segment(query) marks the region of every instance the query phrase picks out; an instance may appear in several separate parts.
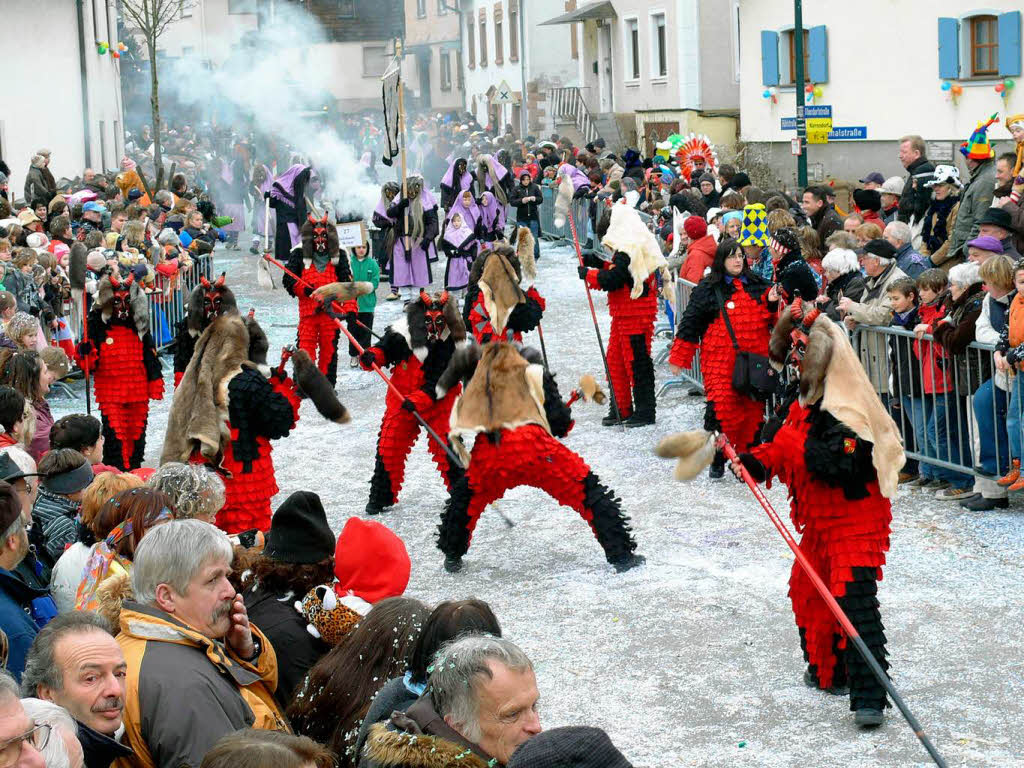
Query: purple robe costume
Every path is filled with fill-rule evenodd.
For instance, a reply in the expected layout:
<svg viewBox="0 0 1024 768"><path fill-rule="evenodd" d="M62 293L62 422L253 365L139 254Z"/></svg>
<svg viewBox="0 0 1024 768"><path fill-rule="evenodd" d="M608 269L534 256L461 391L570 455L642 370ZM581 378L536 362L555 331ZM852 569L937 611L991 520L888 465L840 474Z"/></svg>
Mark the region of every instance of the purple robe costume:
<svg viewBox="0 0 1024 768"><path fill-rule="evenodd" d="M442 241L442 247L448 257L445 273L445 289L450 290L460 290L468 287L471 265L478 252L478 245L473 227L463 221L462 226L457 229L452 226L446 228Z"/></svg>
<svg viewBox="0 0 1024 768"><path fill-rule="evenodd" d="M567 163L560 166L557 173L557 181L560 182L562 176L569 175L575 191L579 191L583 187L589 187L590 183L588 177L580 169L573 165Z"/></svg>
<svg viewBox="0 0 1024 768"><path fill-rule="evenodd" d="M435 240L439 232L438 211L437 203L431 192L424 187L420 193L423 211L423 231L419 238L410 238L410 253L406 254L405 241L405 212L399 205L402 200L401 194L396 196L387 212L388 217L395 220L395 241L391 268L392 286L396 288L405 287L428 287L432 281L430 263L438 260L436 249Z"/></svg>
<svg viewBox="0 0 1024 768"><path fill-rule="evenodd" d="M222 200L218 201L219 214L233 218L232 223L220 228L225 232L243 232L246 213L243 194L237 176L244 173L243 164L240 158L236 158L232 163L221 158L220 180L223 186Z"/></svg>
<svg viewBox="0 0 1024 768"><path fill-rule="evenodd" d="M275 235L275 257L285 263L292 249L301 245L300 228L307 217L307 210L305 198L305 190L314 173L310 166L294 164L275 179L270 190L271 207L277 212Z"/></svg>
<svg viewBox="0 0 1024 768"><path fill-rule="evenodd" d="M275 213L271 211L269 225L266 219L266 207L263 201L266 193L270 191L274 181L273 175L269 167L264 164L262 167L266 174L264 181L257 188L260 194L253 215L253 234L262 236L268 228L273 229Z"/></svg>
<svg viewBox="0 0 1024 768"><path fill-rule="evenodd" d="M480 239L485 242L493 242L504 237L506 214L505 207L500 205L493 193L488 192L486 195L490 202L485 205L483 195L478 203L480 214L477 229Z"/></svg>

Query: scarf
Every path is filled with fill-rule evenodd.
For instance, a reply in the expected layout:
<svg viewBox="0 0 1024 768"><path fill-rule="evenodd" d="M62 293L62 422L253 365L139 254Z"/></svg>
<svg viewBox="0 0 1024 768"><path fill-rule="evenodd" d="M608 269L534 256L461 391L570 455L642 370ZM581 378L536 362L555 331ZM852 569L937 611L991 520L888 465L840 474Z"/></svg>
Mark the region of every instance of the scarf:
<svg viewBox="0 0 1024 768"><path fill-rule="evenodd" d="M119 546L133 534L133 528L130 518L115 527L104 541L97 544L83 571L83 579L79 586L76 597L76 610L94 610L98 609L97 590L115 565L127 572L131 563L116 552ZM170 509L164 507L149 524L149 528L171 519L172 514Z"/></svg>
<svg viewBox="0 0 1024 768"><path fill-rule="evenodd" d="M463 247L474 235L474 229L469 227L463 222L462 226L456 229L452 226L447 227L444 234L443 240L458 249Z"/></svg>

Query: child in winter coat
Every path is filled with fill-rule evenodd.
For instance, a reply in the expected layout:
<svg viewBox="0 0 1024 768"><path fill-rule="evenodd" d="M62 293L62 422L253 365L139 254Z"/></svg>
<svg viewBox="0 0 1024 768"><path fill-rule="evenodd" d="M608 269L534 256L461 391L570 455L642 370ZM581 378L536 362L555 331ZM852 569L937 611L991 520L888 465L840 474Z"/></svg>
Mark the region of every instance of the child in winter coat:
<svg viewBox="0 0 1024 768"><path fill-rule="evenodd" d="M368 282L374 287L372 292L357 298L358 311L357 316L358 323L349 322L348 326L351 333L364 349L371 345L371 335L377 298L376 293L380 280L380 270L378 262L371 257L369 246L365 244L352 248L350 262L353 282ZM349 343L350 367L354 368L359 366L358 354L354 346Z"/></svg>
<svg viewBox="0 0 1024 768"><path fill-rule="evenodd" d="M921 380L919 364L913 350L913 340L909 337L893 335L889 337L891 388L890 413L905 437L905 447L919 451L923 450L924 423L922 416ZM911 332L919 323L918 294L915 282L909 278L901 278L892 282L887 289L888 298L893 310L890 326ZM908 458L900 475L901 482L911 482L917 478L918 462ZM920 464L921 475L929 481L933 478L931 465ZM917 443L913 442L916 435Z"/></svg>

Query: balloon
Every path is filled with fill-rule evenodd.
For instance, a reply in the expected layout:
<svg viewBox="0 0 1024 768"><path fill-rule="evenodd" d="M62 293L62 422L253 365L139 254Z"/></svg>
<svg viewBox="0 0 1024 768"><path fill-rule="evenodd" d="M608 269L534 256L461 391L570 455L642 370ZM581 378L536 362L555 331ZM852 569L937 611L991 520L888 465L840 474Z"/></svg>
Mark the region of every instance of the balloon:
<svg viewBox="0 0 1024 768"><path fill-rule="evenodd" d="M111 51L111 56L116 59L120 59L120 53L117 51Z"/></svg>
<svg viewBox="0 0 1024 768"><path fill-rule="evenodd" d="M949 82L947 81L942 83L941 88L944 91L950 91L952 86L953 85Z"/></svg>
<svg viewBox="0 0 1024 768"><path fill-rule="evenodd" d="M772 97L776 96L778 90L774 87L769 88L769 90Z"/></svg>
<svg viewBox="0 0 1024 768"><path fill-rule="evenodd" d="M1014 88L1015 84L1014 80L1008 78L1003 81L1003 85L1004 85L1006 89L1010 89Z"/></svg>
<svg viewBox="0 0 1024 768"><path fill-rule="evenodd" d="M127 50L127 45L123 42L119 42L118 45L118 50L122 52L128 51Z"/></svg>
<svg viewBox="0 0 1024 768"><path fill-rule="evenodd" d="M997 93L1002 93L1006 90L1004 84L1000 83L998 83L994 88Z"/></svg>
<svg viewBox="0 0 1024 768"><path fill-rule="evenodd" d="M813 94L815 98L821 98L823 95L823 90L820 86L816 86L813 90Z"/></svg>
<svg viewBox="0 0 1024 768"><path fill-rule="evenodd" d="M805 88L805 92L809 94L813 94L815 86L808 84Z"/></svg>
<svg viewBox="0 0 1024 768"><path fill-rule="evenodd" d="M955 86L952 86L951 90L954 95L958 95L962 94L963 89L962 86L958 85L953 85Z"/></svg>
<svg viewBox="0 0 1024 768"><path fill-rule="evenodd" d="M763 98L767 99L771 97L771 91L766 89L763 93Z"/></svg>

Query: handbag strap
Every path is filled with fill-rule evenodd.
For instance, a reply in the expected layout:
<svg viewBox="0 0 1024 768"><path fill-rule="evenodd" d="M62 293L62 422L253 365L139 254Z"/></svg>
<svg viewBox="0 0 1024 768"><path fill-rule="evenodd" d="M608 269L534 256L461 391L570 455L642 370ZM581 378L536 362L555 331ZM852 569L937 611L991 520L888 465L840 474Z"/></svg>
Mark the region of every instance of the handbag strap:
<svg viewBox="0 0 1024 768"><path fill-rule="evenodd" d="M719 286L715 286L714 290L725 325L735 350L739 353L740 349L728 316L721 291Z"/></svg>

